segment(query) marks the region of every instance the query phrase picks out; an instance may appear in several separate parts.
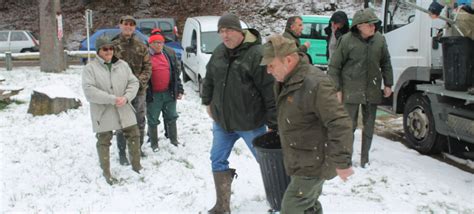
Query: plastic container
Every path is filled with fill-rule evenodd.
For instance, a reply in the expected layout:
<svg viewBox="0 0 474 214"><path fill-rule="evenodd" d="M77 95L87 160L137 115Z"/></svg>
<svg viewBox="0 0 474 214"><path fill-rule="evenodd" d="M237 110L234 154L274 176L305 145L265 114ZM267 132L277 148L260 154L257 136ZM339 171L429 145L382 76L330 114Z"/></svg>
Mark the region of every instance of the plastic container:
<svg viewBox="0 0 474 214"><path fill-rule="evenodd" d="M442 44L443 56L443 73L444 79L445 89L455 91L465 91L474 84L474 42L470 38L458 36L453 36L451 37L443 37L439 40Z"/></svg>
<svg viewBox="0 0 474 214"><path fill-rule="evenodd" d="M258 137L253 140L253 144L256 150L259 161L262 176L266 194L268 203L270 204L271 210L273 212L280 211L282 199L287 187L290 182L290 177L286 175L283 162L283 157L279 135L275 131L264 134Z"/></svg>

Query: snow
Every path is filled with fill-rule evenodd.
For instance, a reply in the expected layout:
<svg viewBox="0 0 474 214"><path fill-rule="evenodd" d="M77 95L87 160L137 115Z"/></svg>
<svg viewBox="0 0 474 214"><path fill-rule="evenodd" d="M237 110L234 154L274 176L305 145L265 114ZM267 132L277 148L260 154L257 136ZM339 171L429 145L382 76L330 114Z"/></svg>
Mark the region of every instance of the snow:
<svg viewBox="0 0 474 214"><path fill-rule="evenodd" d="M58 84L54 85L50 85L43 87L34 89L33 90L46 95L50 98L73 98L73 99L78 97L76 93L74 92L68 87L62 84Z"/></svg>
<svg viewBox="0 0 474 214"><path fill-rule="evenodd" d="M0 169L1 212L139 212L162 213L205 213L214 203L215 193L209 158L209 151L212 140L211 123L191 82L185 83L185 97L177 104L180 117L178 121L179 139L186 147L174 147L163 136L163 129L160 125L160 152L153 153L148 143L142 147L148 156L141 161L145 169L139 174L134 173L129 166L118 165L118 153L114 139L111 148L111 167L113 175L120 179L120 184L110 187L102 177L95 146L96 140L92 131L88 105L81 88L81 78L82 66L73 66L65 72L58 74L40 72L38 67L15 67L12 72L0 67L0 75L6 78L11 84L25 86L24 90L12 99L26 102L13 103L0 112ZM359 168L361 131L357 129L355 136L353 161L355 174L346 182L336 178L326 182L320 200L326 213L474 213L474 175L442 162L420 154L397 143L375 135L371 153L371 162L368 168ZM270 208L267 204L259 167L242 140L238 140L230 158L231 167L236 168L239 176L233 183L231 205L233 213L264 213ZM32 89L48 86L62 85L76 94L84 106L61 114L35 117L26 113Z"/></svg>

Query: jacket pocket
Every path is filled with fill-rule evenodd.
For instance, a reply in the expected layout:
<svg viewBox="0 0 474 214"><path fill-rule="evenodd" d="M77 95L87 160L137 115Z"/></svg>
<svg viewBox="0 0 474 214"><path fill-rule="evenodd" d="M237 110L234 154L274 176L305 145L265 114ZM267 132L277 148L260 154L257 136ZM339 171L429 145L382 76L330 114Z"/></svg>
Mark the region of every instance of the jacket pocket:
<svg viewBox="0 0 474 214"><path fill-rule="evenodd" d="M291 160L294 166L298 168L315 167L320 166L324 159L322 149L322 147L317 144L317 140L310 136L303 136L305 135L296 137L294 141L289 141L289 150Z"/></svg>

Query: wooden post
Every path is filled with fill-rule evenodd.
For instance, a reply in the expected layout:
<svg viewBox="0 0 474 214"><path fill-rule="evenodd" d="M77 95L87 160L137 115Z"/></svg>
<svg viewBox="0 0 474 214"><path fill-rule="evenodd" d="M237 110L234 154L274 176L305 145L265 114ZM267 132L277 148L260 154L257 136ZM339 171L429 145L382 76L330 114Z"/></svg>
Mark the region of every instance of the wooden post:
<svg viewBox="0 0 474 214"><path fill-rule="evenodd" d="M68 59L68 54L67 50L64 50L64 69L68 69L69 68Z"/></svg>
<svg viewBox="0 0 474 214"><path fill-rule="evenodd" d="M11 71L12 69L12 53L10 52L5 52L5 61L6 69L7 71Z"/></svg>

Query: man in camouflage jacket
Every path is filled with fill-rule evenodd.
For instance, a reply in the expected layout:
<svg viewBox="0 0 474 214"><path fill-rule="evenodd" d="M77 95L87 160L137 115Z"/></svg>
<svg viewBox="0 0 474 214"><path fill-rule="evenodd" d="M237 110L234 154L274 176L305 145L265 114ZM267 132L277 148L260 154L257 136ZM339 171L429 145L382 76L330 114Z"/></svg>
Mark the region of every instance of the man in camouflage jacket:
<svg viewBox="0 0 474 214"><path fill-rule="evenodd" d="M146 110L146 91L151 74L151 67L150 58L147 46L140 41L135 35L136 20L131 16L123 16L120 20L120 24L121 33L114 38L113 41L115 50L114 51L116 57L125 61L128 63L133 73L139 81L139 90L136 97L132 102L133 107L135 108L138 126L140 131L140 152L142 157L144 156L141 146L144 141L145 120ZM123 133L119 131L117 134L117 143L119 150L120 164L125 166L129 164L125 151L126 147L125 140Z"/></svg>

